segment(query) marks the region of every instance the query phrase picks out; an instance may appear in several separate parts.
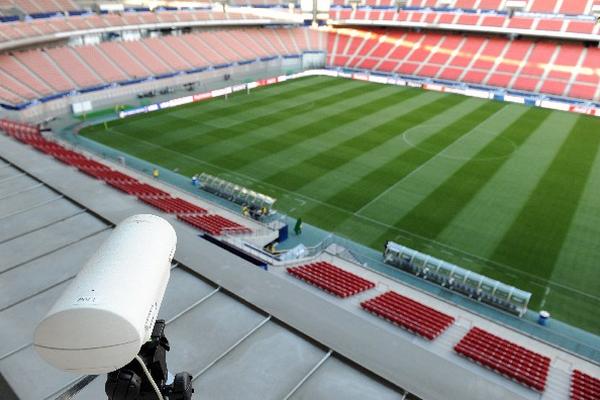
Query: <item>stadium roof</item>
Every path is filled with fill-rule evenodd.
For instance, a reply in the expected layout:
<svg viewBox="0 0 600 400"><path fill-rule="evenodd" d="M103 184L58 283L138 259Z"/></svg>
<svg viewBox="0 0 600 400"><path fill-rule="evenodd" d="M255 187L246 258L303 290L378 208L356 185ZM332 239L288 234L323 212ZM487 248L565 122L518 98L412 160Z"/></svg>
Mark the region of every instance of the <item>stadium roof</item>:
<svg viewBox="0 0 600 400"><path fill-rule="evenodd" d="M167 334L173 350L168 355L170 370L174 372L185 370L194 375L198 398L283 398L319 364L319 371L310 378L310 384L302 385L295 396L313 398L314 396L331 398L397 398L401 392L395 387L333 354L327 348L300 334L212 282L207 281L192 271L175 263L160 316L168 321ZM14 166L0 161L0 254L1 254L0 326L2 330L2 342L0 343L0 371L19 399L52 398L71 388L81 377L58 371L42 362L31 346L33 328L90 255L110 233L112 223L95 215ZM256 268L254 266L215 247L214 254L206 255L212 269L231 263L231 267ZM78 399L102 398L104 379L93 379L77 396ZM134 211L126 207L129 199L123 198L123 204L107 202L126 215ZM7 387L0 386L1 399L11 399ZM213 253L213 245L206 242L206 252Z"/></svg>

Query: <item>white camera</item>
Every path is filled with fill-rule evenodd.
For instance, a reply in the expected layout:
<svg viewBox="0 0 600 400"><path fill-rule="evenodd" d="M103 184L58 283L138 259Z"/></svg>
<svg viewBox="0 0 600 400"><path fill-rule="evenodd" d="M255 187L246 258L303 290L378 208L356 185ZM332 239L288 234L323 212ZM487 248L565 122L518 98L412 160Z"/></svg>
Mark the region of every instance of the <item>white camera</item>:
<svg viewBox="0 0 600 400"><path fill-rule="evenodd" d="M150 338L170 275L170 268L176 247L176 234L172 226L164 219L153 215L144 214L130 217L120 223L65 290L35 330L34 347L43 359L59 369L84 374L102 374L117 370L133 360L143 344Z"/></svg>

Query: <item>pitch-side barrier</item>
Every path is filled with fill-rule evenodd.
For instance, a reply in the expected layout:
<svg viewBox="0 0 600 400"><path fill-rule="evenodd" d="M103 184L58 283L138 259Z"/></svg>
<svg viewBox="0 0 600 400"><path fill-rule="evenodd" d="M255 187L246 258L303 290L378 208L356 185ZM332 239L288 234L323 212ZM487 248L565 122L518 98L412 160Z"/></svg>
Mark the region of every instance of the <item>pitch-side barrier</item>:
<svg viewBox="0 0 600 400"><path fill-rule="evenodd" d="M206 92L199 93L128 110L119 112L119 117L123 118L134 115L151 112L219 97L242 91L249 91L258 87L276 84L290 80L311 76L327 76L366 81L382 84L413 87L428 90L462 95L499 101L503 101L528 105L557 110L584 114L596 116L600 116L600 105L593 103L567 99L556 98L534 93L515 93L511 91L494 88L476 88L460 83L443 83L433 82L423 79L417 79L371 73L324 69L314 69L288 75L284 75L231 86Z"/></svg>

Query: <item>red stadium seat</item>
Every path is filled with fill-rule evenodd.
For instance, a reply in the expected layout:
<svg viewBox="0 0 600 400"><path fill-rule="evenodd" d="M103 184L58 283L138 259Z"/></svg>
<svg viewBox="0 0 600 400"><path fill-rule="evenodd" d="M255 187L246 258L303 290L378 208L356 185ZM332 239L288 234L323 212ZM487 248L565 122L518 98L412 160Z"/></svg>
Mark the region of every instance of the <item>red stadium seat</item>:
<svg viewBox="0 0 600 400"><path fill-rule="evenodd" d="M600 84L600 77L596 71L600 58L600 49L576 44L562 44L524 39L510 40L503 38L489 38L432 32L421 33L374 30L348 37L346 33L330 33L329 63L335 66L348 67L464 82L498 87L595 100L598 95L592 86Z"/></svg>
<svg viewBox="0 0 600 400"><path fill-rule="evenodd" d="M133 183L140 183L137 180L129 176L118 171L108 170L109 171L104 170L90 169L85 169L81 171L90 176L108 183L111 182L118 182L130 184Z"/></svg>
<svg viewBox="0 0 600 400"><path fill-rule="evenodd" d="M361 303L362 308L388 321L412 332L428 340L433 340L446 330L454 321L454 317L450 316L393 291L389 291L379 296Z"/></svg>
<svg viewBox="0 0 600 400"><path fill-rule="evenodd" d="M211 214L212 215L182 214L178 214L177 218L191 225L196 228L213 235L218 236L225 234L248 234L252 232L250 229L226 218L219 215Z"/></svg>
<svg viewBox="0 0 600 400"><path fill-rule="evenodd" d="M145 197L166 197L170 195L162 190L145 183L117 180L110 180L106 182L111 186L127 194L142 198Z"/></svg>
<svg viewBox="0 0 600 400"><path fill-rule="evenodd" d="M291 275L336 296L343 298L349 297L369 289L373 288L375 284L354 274L344 270L327 262L318 262L310 264L289 268L286 271Z"/></svg>
<svg viewBox="0 0 600 400"><path fill-rule="evenodd" d="M600 399L600 378L594 377L576 369L573 372L571 379L570 398L572 400L596 400Z"/></svg>
<svg viewBox="0 0 600 400"><path fill-rule="evenodd" d="M454 348L457 353L483 366L493 370L530 388L539 392L543 392L545 388L550 362L549 358L527 349L515 343L508 341L474 326L461 340Z"/></svg>
<svg viewBox="0 0 600 400"><path fill-rule="evenodd" d="M94 46L40 48L0 55L0 103L18 104L56 94L65 95L73 91L82 91L131 80L176 73L199 68L271 57L297 55L305 51L321 50L324 42L321 38L322 33L314 30L307 32L304 28L207 30L189 34L119 42L106 41ZM260 18L246 14L224 13L202 10L153 13L94 15L43 20L41 24L37 21L10 22L0 24L0 42L25 38L33 40L36 36L53 34L76 30L86 30L135 24L159 23L240 18L245 19ZM357 38L356 45L363 40Z"/></svg>
<svg viewBox="0 0 600 400"><path fill-rule="evenodd" d="M139 196L140 200L164 212L178 214L203 214L207 213L207 210L179 198L165 197Z"/></svg>

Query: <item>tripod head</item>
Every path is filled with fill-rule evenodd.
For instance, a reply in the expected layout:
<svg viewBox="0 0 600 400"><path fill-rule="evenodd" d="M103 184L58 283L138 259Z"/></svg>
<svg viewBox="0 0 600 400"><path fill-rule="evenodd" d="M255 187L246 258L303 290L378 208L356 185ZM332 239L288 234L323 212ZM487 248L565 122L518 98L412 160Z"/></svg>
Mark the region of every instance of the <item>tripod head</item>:
<svg viewBox="0 0 600 400"><path fill-rule="evenodd" d="M165 320L157 320L155 324L149 341L142 346L136 358L123 367L108 374L105 386L105 391L109 400L156 400L158 397L155 389L141 364L142 361L163 397L170 400L191 400L193 392L191 375L186 372L176 374L173 382L168 385L168 370L166 360L166 352L170 350L169 342L165 335Z"/></svg>

